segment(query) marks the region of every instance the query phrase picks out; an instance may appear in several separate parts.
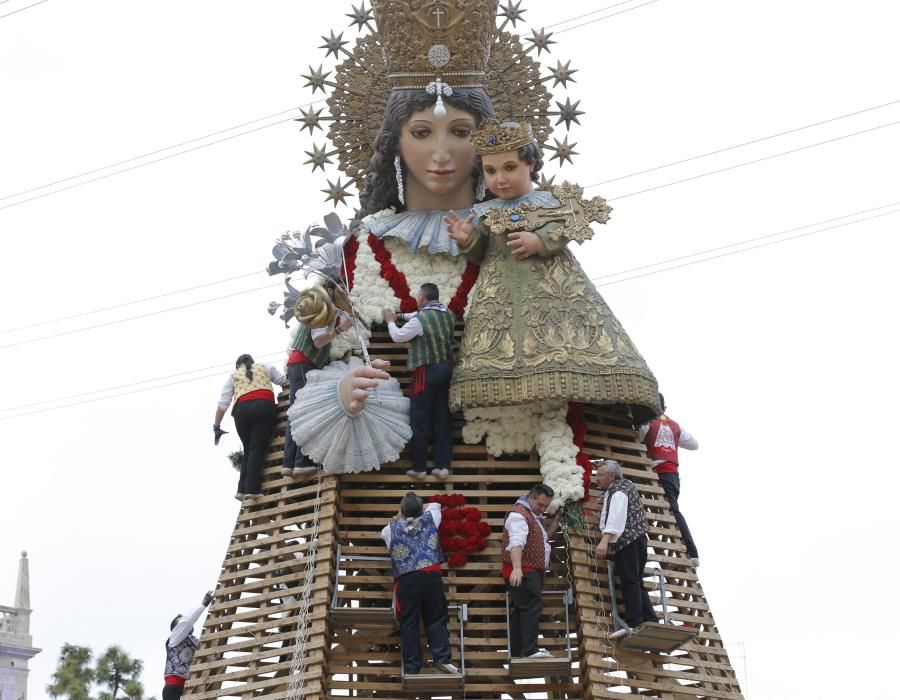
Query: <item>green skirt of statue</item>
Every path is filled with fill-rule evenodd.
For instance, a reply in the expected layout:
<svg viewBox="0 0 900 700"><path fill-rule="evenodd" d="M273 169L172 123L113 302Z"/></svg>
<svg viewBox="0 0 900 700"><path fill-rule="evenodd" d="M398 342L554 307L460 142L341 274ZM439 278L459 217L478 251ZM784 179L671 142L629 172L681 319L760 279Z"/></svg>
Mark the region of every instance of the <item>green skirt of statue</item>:
<svg viewBox="0 0 900 700"><path fill-rule="evenodd" d="M651 419L659 413L657 380L572 253L562 244L556 253L517 261L509 252L505 234L487 234L487 247L465 325L465 330L450 389L450 409L516 405L538 401L560 400L599 404L630 404L636 423Z"/></svg>

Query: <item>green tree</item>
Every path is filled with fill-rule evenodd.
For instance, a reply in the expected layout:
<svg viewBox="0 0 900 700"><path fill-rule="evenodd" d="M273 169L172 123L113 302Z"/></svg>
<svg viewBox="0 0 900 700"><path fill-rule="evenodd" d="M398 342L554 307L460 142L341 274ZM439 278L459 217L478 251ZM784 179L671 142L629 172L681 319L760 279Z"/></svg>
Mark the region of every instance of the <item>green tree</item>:
<svg viewBox="0 0 900 700"><path fill-rule="evenodd" d="M95 668L95 682L105 690L98 695L99 700L118 700L123 697L132 700L140 700L143 696L143 688L140 682L140 676L143 666L140 660L131 658L122 648L114 645L108 648L97 660Z"/></svg>
<svg viewBox="0 0 900 700"><path fill-rule="evenodd" d="M54 698L63 697L73 700L90 700L90 687L94 679L94 672L90 665L93 656L90 648L65 643L61 649L56 671L51 677L51 683L47 685L46 689L49 695Z"/></svg>

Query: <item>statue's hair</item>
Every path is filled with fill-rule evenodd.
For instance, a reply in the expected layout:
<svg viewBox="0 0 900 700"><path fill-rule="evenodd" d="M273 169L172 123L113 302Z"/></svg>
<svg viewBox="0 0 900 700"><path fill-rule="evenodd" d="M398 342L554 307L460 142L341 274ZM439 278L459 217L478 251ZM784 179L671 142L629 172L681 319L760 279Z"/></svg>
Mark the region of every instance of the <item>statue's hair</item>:
<svg viewBox="0 0 900 700"><path fill-rule="evenodd" d="M401 129L413 113L427 108L436 102L436 97L422 90L396 90L391 93L382 126L375 139L369 173L360 196L360 209L357 215L359 218L392 206L399 212L405 208L399 202L394 160L398 152ZM475 118L477 128L485 118L493 118L495 114L490 99L482 88L455 88L452 95L443 98L445 103L470 114ZM473 166L473 189L478 172Z"/></svg>

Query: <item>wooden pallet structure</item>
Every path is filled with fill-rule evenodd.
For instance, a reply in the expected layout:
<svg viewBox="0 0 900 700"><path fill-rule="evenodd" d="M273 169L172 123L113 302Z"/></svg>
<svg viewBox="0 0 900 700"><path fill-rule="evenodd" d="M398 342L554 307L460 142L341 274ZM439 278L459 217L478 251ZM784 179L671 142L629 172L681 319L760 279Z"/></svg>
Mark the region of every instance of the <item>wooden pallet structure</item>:
<svg viewBox="0 0 900 700"><path fill-rule="evenodd" d="M614 628L607 566L595 558L598 491L592 490L585 533L554 538L550 569L545 578L545 601L540 644L555 656L548 661L508 659L506 594L499 570L502 522L514 500L541 479L537 454L492 457L482 445L463 444L460 418L454 426L454 462L449 481L411 482L405 471L412 466L408 451L380 471L356 475L282 477L283 424L269 448L263 486L264 498L240 508L184 696L193 700L220 698L299 698L321 700L351 697L394 699L453 697L476 699L589 698L655 697L663 700L738 699L743 697L711 612L667 502L626 410L587 406L584 416L588 429L584 447L590 458L617 458L641 492L651 524L647 588L660 611L664 596L671 624L660 633L690 631L694 639L671 653L635 650L608 640ZM459 678L423 668L421 677L403 677L398 633L390 611L394 583L380 530L397 511L401 497L411 488L425 498L439 492L462 493L492 527L486 548L462 568L446 570L444 581L449 605L453 662L464 670ZM378 328L370 351L402 368L406 353ZM306 652L296 655L299 631ZM664 593L657 586L660 570L665 582ZM283 396L279 412L283 420L287 402ZM394 372L406 383L405 372Z"/></svg>

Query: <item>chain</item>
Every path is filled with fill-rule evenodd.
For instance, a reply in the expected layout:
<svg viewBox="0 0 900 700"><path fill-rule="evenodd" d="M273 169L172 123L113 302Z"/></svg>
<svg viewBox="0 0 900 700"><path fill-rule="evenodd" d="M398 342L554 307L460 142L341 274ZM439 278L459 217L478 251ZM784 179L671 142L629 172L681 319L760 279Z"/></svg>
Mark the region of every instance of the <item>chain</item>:
<svg viewBox="0 0 900 700"><path fill-rule="evenodd" d="M310 615L310 597L314 576L319 524L321 484L321 470L317 470L317 489L315 497L312 524L307 540L308 546L303 586L300 598L300 607L298 612L296 644L293 655L287 697L293 700L302 700L306 696L305 689L305 676L307 669L307 649L310 637L309 631Z"/></svg>

